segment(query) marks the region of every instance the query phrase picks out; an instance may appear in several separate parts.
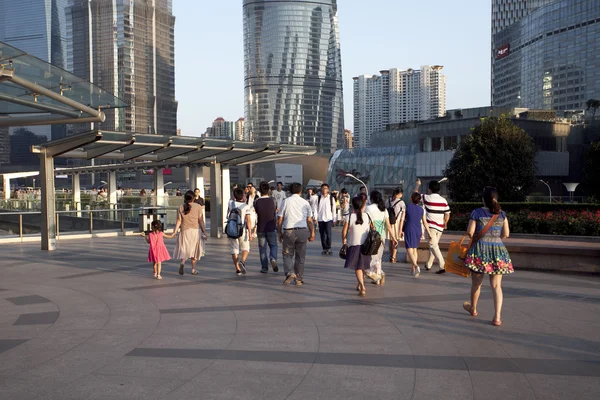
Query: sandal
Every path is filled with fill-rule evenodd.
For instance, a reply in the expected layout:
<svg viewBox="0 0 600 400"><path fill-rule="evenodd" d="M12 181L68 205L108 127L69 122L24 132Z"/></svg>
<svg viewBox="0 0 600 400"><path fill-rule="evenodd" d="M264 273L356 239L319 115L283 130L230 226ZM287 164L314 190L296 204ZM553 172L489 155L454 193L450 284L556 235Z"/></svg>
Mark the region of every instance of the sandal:
<svg viewBox="0 0 600 400"><path fill-rule="evenodd" d="M391 258L390 261L392 263L396 263L397 259L396 261L396 258Z"/></svg>
<svg viewBox="0 0 600 400"><path fill-rule="evenodd" d="M360 286L359 295L361 297L365 297L366 295L366 288L364 286L358 285Z"/></svg>
<svg viewBox="0 0 600 400"><path fill-rule="evenodd" d="M195 269L194 269L191 271L191 275L198 275L198 271Z"/></svg>
<svg viewBox="0 0 600 400"><path fill-rule="evenodd" d="M471 316L476 317L478 316L478 313L473 311L471 303L467 302L464 302L463 305L463 307Z"/></svg>
<svg viewBox="0 0 600 400"><path fill-rule="evenodd" d="M492 320L492 324L495 326L500 326L502 325L502 321L500 320Z"/></svg>

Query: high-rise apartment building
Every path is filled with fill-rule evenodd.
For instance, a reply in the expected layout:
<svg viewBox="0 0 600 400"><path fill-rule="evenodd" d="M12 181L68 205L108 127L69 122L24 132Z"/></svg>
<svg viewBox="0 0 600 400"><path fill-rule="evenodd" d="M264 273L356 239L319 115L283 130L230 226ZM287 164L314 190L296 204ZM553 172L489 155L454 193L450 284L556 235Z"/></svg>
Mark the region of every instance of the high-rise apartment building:
<svg viewBox="0 0 600 400"><path fill-rule="evenodd" d="M220 117L213 121L212 126L210 132L210 136L213 137L233 139L235 132L235 123L230 121L226 121L224 118Z"/></svg>
<svg viewBox="0 0 600 400"><path fill-rule="evenodd" d="M23 51L63 69L68 69L67 60L67 38L68 38L65 9L68 4L68 0L30 0L24 1L0 0L0 40ZM64 137L66 133L66 126L62 125L55 126L42 126L28 127L28 129L38 135L46 136L48 139ZM8 132L14 132L19 128L15 127L1 133L0 136L6 136ZM10 146L3 150L8 153Z"/></svg>
<svg viewBox="0 0 600 400"><path fill-rule="evenodd" d="M353 134L351 130L347 129L345 129L344 134L345 138L344 143L344 148L349 149L353 148L354 146Z"/></svg>
<svg viewBox="0 0 600 400"><path fill-rule="evenodd" d="M235 124L235 140L242 141L246 140L244 133L245 119L242 117L237 120Z"/></svg>
<svg viewBox="0 0 600 400"><path fill-rule="evenodd" d="M598 98L600 91L600 46L600 0L550 0L526 1L507 1L495 0L493 4L492 19L492 105L496 107L523 107L535 109L576 110L584 110L587 99Z"/></svg>
<svg viewBox="0 0 600 400"><path fill-rule="evenodd" d="M175 18L172 13L172 0L70 0L70 5L67 9L67 22L69 34L69 62L73 73L91 81L129 104L129 108L104 110L106 114L106 121L96 126L108 130L175 135L177 128L177 103L175 98L174 45L174 28Z"/></svg>
<svg viewBox="0 0 600 400"><path fill-rule="evenodd" d="M343 146L344 130L341 59L338 25L337 0L243 0L245 80L245 137L257 140L301 145L316 146L319 151L327 153Z"/></svg>
<svg viewBox="0 0 600 400"><path fill-rule="evenodd" d="M420 70L409 69L405 70L393 69L380 71L381 75L365 75L354 77L354 147L365 147L369 146L372 133L384 130L388 124L427 120L445 115L446 109L446 77L442 72L443 66L422 66Z"/></svg>

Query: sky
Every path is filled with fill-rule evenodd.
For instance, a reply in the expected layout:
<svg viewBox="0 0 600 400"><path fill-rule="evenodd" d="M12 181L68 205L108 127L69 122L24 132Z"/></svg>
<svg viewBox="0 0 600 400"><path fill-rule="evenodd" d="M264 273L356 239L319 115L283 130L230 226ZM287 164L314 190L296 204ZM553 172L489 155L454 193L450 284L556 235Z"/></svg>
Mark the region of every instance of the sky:
<svg viewBox="0 0 600 400"><path fill-rule="evenodd" d="M447 109L487 106L490 102L490 30L491 0L462 0L458 1L438 0L417 1L411 0L338 0L338 11L341 46L346 128L353 130L353 110L352 77L364 74L372 75L389 68L416 69L423 65L443 65L447 81ZM244 116L242 0L174 0L175 30L175 53L176 97L179 102L178 125L184 136L200 136L217 116L234 121Z"/></svg>

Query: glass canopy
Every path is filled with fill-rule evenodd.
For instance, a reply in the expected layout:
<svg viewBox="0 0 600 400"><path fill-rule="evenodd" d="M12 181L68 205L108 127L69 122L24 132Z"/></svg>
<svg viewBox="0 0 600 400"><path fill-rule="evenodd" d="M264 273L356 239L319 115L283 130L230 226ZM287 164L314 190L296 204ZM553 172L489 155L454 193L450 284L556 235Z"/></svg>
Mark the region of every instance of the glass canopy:
<svg viewBox="0 0 600 400"><path fill-rule="evenodd" d="M10 118L1 116L14 114L19 115L21 121L24 114L35 114L39 121L40 115L59 116L73 118L83 118L97 115L92 112L86 112L86 108L97 110L108 108L119 108L128 106L123 101L97 86L62 69L52 65L7 44L0 41L0 121L6 122Z"/></svg>

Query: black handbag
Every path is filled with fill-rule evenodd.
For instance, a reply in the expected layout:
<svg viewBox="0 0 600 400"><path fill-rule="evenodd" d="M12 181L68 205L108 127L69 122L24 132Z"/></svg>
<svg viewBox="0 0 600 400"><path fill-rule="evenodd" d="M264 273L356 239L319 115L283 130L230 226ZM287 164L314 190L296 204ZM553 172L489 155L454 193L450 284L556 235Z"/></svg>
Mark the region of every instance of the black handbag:
<svg viewBox="0 0 600 400"><path fill-rule="evenodd" d="M371 256L377 254L382 243L382 238L378 231L376 230L370 217L368 213L366 214L369 218L370 228L369 232L365 241L361 246L361 251L362 255Z"/></svg>
<svg viewBox="0 0 600 400"><path fill-rule="evenodd" d="M347 255L348 246L345 243L341 248L339 252L339 257L344 260L346 259Z"/></svg>

